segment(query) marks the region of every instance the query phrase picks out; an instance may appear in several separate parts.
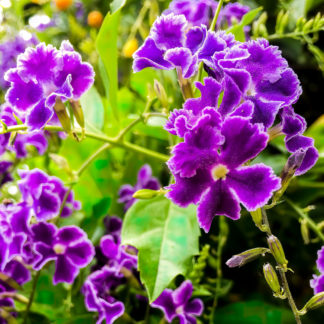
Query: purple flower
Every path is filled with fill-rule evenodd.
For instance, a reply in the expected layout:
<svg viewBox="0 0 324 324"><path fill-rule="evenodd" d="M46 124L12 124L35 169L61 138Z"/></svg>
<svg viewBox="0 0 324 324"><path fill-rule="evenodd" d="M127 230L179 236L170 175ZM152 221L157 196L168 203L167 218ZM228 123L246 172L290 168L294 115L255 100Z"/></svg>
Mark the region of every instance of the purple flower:
<svg viewBox="0 0 324 324"><path fill-rule="evenodd" d="M0 161L0 188L6 183L13 180L13 179L10 173L10 169L12 165L12 162L6 161Z"/></svg>
<svg viewBox="0 0 324 324"><path fill-rule="evenodd" d="M120 246L120 242L116 242L113 236L109 235L106 235L101 238L100 243L100 247L102 254L106 257L107 261L106 264L114 268L118 271L120 271L124 268L130 270L137 268L137 256L134 254L137 254L137 251L132 249L125 246ZM132 251L134 253L128 253Z"/></svg>
<svg viewBox="0 0 324 324"><path fill-rule="evenodd" d="M15 256L19 256L22 252L23 246L27 238L28 230L28 226L30 215L29 210L24 203L16 204L9 204L0 204L0 271L2 271L7 265Z"/></svg>
<svg viewBox="0 0 324 324"><path fill-rule="evenodd" d="M74 200L74 196L72 191L69 192L68 188L64 187L63 183L58 177L50 176L38 169L34 169L30 171L18 171L21 179L18 183L19 188L22 194L22 199L33 211L38 221L39 220L47 220L52 218L58 216L61 207L65 197L68 194L65 204L62 211L61 217L67 217L71 215L74 210L80 209L80 202Z"/></svg>
<svg viewBox="0 0 324 324"><path fill-rule="evenodd" d="M232 26L234 21L234 23L239 23L245 14L249 12L250 8L237 2L235 3L230 3L225 6L224 7L221 11L218 20L218 26L219 26L225 23L228 25L226 26Z"/></svg>
<svg viewBox="0 0 324 324"><path fill-rule="evenodd" d="M6 134L0 135L0 154L4 153L6 149L16 152L17 158L23 158L27 156L27 146L30 145L35 147L40 155L44 154L48 147L48 143L44 133L44 131L34 131L26 134L17 134L14 142L12 146L8 146L10 137L10 133ZM0 107L0 119L8 126L18 125L13 113L15 112L8 105L4 105ZM20 116L16 111L15 113L19 118ZM20 118L23 123L25 118Z"/></svg>
<svg viewBox="0 0 324 324"><path fill-rule="evenodd" d="M310 280L310 285L314 290L314 294L317 294L324 291L324 274L322 274L318 276L317 275L313 275L313 279Z"/></svg>
<svg viewBox="0 0 324 324"><path fill-rule="evenodd" d="M184 15L189 23L193 26L200 26L204 24L208 27L210 21L213 17L218 3L213 0L207 0L203 1L197 0L173 0L170 4L168 9L163 13L166 14L173 13L177 15Z"/></svg>
<svg viewBox="0 0 324 324"><path fill-rule="evenodd" d="M240 43L232 47L228 47L225 51L213 54L213 63L210 67L217 76L219 82L223 83L224 95L220 109L224 116L236 110L239 104L243 100L248 100L252 102L254 106L250 116L252 123L262 123L266 129L272 126L276 116L281 108L291 105L297 101L301 93L301 89L299 81L293 70L288 67L288 63L281 55L281 53L276 46L269 45L268 41L264 39L257 39L259 40Z"/></svg>
<svg viewBox="0 0 324 324"><path fill-rule="evenodd" d="M178 318L180 324L196 324L196 316L200 316L203 311L203 304L201 300L197 298L190 301L192 295L193 289L192 283L188 280L182 283L180 287L173 291L170 289L165 289L162 293L151 305L153 307L158 308L162 310L168 323L171 323L173 319Z"/></svg>
<svg viewBox="0 0 324 324"><path fill-rule="evenodd" d="M160 188L160 184L158 180L154 177L152 177L152 170L150 166L146 164L146 165L142 166L138 173L137 178L137 183L133 186L129 184L122 185L119 191L119 197L118 202L126 204L124 206L125 210L129 209L134 203L137 199L133 198L133 194L137 191L141 189L146 189L157 190Z"/></svg>
<svg viewBox="0 0 324 324"><path fill-rule="evenodd" d="M19 262L15 260L11 260L1 272L5 275L12 279L17 283L20 285L22 285L29 281L31 279L30 272ZM14 307L14 302L12 298L8 297L3 297L2 293L13 293L14 291L15 290L4 281L0 279L0 307ZM0 323L2 323L1 321L1 316L0 319Z"/></svg>
<svg viewBox="0 0 324 324"><path fill-rule="evenodd" d="M115 288L119 286L122 283L123 275L117 271L113 268L106 266L105 265L102 269L94 272L88 277L82 289L82 293L84 294L85 298L85 304L88 311L94 312L98 312L99 317L96 323L101 324L105 319L107 324L111 324L124 313L124 304L111 296L111 294Z"/></svg>
<svg viewBox="0 0 324 324"><path fill-rule="evenodd" d="M77 100L90 88L94 81L94 73L92 67L87 63L82 62L81 55L74 51L72 45L67 41L63 41L59 50L50 45L46 46L43 42L35 48L29 48L18 58L17 67L9 70L5 75L5 79L10 82L10 87L6 96L7 101L18 111L26 114L26 124L33 130L43 128L51 119L54 115L54 107L58 98L64 102L71 100Z"/></svg>
<svg viewBox="0 0 324 324"><path fill-rule="evenodd" d="M167 195L173 202L183 207L191 203L198 204L198 221L201 227L208 233L214 216L219 215L225 215L234 220L240 218L240 202L244 205L248 211L252 211L266 204L274 191L280 189L280 179L275 176L271 168L263 164L257 164L250 166L243 165L258 155L267 145L268 135L260 129L260 125L252 125L248 119L236 116L227 118L219 128L212 123L206 123L203 116L192 131L185 134L185 141L177 145L173 150L174 155L167 164L174 175L176 182L167 188L171 190Z"/></svg>
<svg viewBox="0 0 324 324"><path fill-rule="evenodd" d="M57 283L64 282L72 284L77 276L80 268L84 268L91 262L94 255L94 248L91 242L88 240L85 232L76 226L68 226L58 229L55 225L47 223L41 222L31 226L32 237L35 251L39 256L37 261L34 265L34 270L39 270L49 261L55 261L56 266L55 273L53 277L53 284L56 285Z"/></svg>
<svg viewBox="0 0 324 324"><path fill-rule="evenodd" d="M148 67L153 67L159 69L168 70L176 68L178 72L185 78L190 78L197 72L200 61L208 61L212 62L212 56L217 52L224 51L226 47L232 46L236 43L233 35L228 35L224 32L217 32L207 31L206 26L188 28L188 23L183 15L175 15L172 13L170 14L161 16L156 20L151 29L149 36L144 43L134 54L133 70L136 72Z"/></svg>
<svg viewBox="0 0 324 324"><path fill-rule="evenodd" d="M10 83L6 81L3 77L7 71L11 68L15 67L18 55L24 52L27 47L36 45L38 42L35 36L31 35L27 39L22 37L18 35L14 39L4 42L0 44L0 76L1 74L0 81L0 86L3 90L10 86Z"/></svg>

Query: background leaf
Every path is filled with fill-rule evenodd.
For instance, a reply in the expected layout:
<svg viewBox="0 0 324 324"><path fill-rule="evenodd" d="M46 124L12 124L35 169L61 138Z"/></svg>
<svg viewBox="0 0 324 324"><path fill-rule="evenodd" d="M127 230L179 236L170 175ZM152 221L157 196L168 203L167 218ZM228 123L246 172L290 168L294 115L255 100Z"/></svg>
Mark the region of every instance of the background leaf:
<svg viewBox="0 0 324 324"><path fill-rule="evenodd" d="M130 208L127 213L124 221L122 233L122 243L135 246L139 251L139 268L141 280L147 289L150 301L153 302L178 274L184 274L192 267L192 259L199 251L199 232L196 215L196 209L193 205L186 208L181 208L175 205L169 200L163 196L154 199L139 201Z"/></svg>
<svg viewBox="0 0 324 324"><path fill-rule="evenodd" d="M290 311L287 309L276 307L259 300L251 300L244 302L238 302L222 308L218 310L215 314L214 319L214 323L238 324L238 318L240 324L291 324L295 323L294 319Z"/></svg>
<svg viewBox="0 0 324 324"><path fill-rule="evenodd" d="M93 86L81 97L80 101L83 111L85 119L86 127L87 128L91 127L89 128L93 129L94 128L100 130L103 128L104 122L104 108L103 103L99 94L96 88Z"/></svg>
<svg viewBox="0 0 324 324"><path fill-rule="evenodd" d="M228 29L228 32L234 34L236 40L243 42L245 41L245 36L244 27L248 25L253 22L253 21L259 12L264 8L261 7L259 7L255 9L250 11L244 15L240 23L237 24Z"/></svg>
<svg viewBox="0 0 324 324"><path fill-rule="evenodd" d="M96 42L96 47L102 61L104 69L101 68L100 70L103 75L102 79L105 80L104 81L108 79L109 83L107 86L105 83L105 88L107 92L107 96L111 106L114 113L114 117L118 120L117 103L118 79L118 52L117 47L118 25L119 25L121 8L126 4L126 0L116 0L111 4L112 12L107 14L98 35Z"/></svg>

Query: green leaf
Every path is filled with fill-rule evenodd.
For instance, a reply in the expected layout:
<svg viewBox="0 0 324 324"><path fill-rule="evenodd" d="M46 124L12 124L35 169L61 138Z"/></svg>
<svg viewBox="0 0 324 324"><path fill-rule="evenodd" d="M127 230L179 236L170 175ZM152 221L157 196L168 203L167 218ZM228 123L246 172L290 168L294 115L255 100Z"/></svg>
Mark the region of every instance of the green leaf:
<svg viewBox="0 0 324 324"><path fill-rule="evenodd" d="M155 300L177 275L181 274L185 275L189 271L192 266L192 260L193 256L199 253L199 237L200 233L197 222L196 213L196 209L193 205L186 208L181 208L175 205L169 200L162 195L151 200L146 200L138 201L130 208L126 214L123 226L122 235L122 243L134 246L139 250L138 258L140 275L142 281L147 289L150 302Z"/></svg>
<svg viewBox="0 0 324 324"><path fill-rule="evenodd" d="M106 16L103 23L98 35L96 42L96 47L103 64L104 69L100 68L102 75L102 79L105 81L105 88L107 92L107 96L114 114L115 119L118 121L119 119L118 115L117 102L118 80L118 56L117 43L118 29L120 18L121 9L125 4L127 0L114 0L111 5L112 12L109 12ZM109 84L106 84L107 80Z"/></svg>
<svg viewBox="0 0 324 324"><path fill-rule="evenodd" d="M313 9L324 2L324 0L294 0L289 3L287 10L290 9L289 11L290 11L292 15L295 19L296 20L301 17L306 17L309 11Z"/></svg>
<svg viewBox="0 0 324 324"><path fill-rule="evenodd" d="M100 130L103 128L104 124L104 108L103 103L99 94L96 88L93 86L81 97L80 101L83 111L86 124L86 128L90 128L92 129L94 128Z"/></svg>
<svg viewBox="0 0 324 324"><path fill-rule="evenodd" d="M240 324L291 324L295 323L292 313L288 310L283 308L276 307L258 300L250 300L250 301L234 303L222 308L218 309L214 317L214 323L238 324L238 318Z"/></svg>
<svg viewBox="0 0 324 324"><path fill-rule="evenodd" d="M261 7L259 7L255 9L250 11L243 16L242 20L238 24L234 25L230 28L228 30L229 33L233 33L235 37L235 39L241 42L245 42L245 38L244 27L248 25L253 22L253 21L258 14L263 8Z"/></svg>

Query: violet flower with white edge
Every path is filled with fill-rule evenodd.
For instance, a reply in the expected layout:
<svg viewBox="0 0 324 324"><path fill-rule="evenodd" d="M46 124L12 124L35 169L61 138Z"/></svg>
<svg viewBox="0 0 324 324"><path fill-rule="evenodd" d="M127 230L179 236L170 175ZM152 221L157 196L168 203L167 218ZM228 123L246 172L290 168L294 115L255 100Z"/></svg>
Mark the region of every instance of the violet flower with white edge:
<svg viewBox="0 0 324 324"><path fill-rule="evenodd" d="M19 174L22 179L18 181L18 185L21 192L23 201L32 209L37 220L48 220L58 216L65 197L67 193L68 195L61 213L61 217L67 217L71 215L73 211L81 208L81 205L79 201L74 200L74 195L72 190L68 194L69 189L65 187L62 181L58 178L54 176L49 176L44 172L38 169L32 169L34 170L26 171L20 170Z"/></svg>
<svg viewBox="0 0 324 324"><path fill-rule="evenodd" d="M4 75L10 68L14 68L17 63L17 59L18 55L24 52L27 47L33 46L37 44L38 42L37 38L33 35L30 34L30 38L23 37L20 35L16 36L14 39L6 41L0 44L0 76L1 74L0 81L0 87L5 90L10 86L10 83L4 79Z"/></svg>
<svg viewBox="0 0 324 324"><path fill-rule="evenodd" d="M107 324L111 324L118 318L123 315L125 308L123 303L117 300L111 296L111 292L123 282L124 277L122 274L112 267L104 266L103 268L94 272L88 277L83 286L82 291L85 297L85 304L88 311L94 312L98 312L99 316L95 324L101 324L105 320Z"/></svg>
<svg viewBox="0 0 324 324"><path fill-rule="evenodd" d="M210 22L212 19L218 3L213 0L207 0L203 1L197 0L174 0L169 4L169 8L162 14L167 14L172 13L178 15L184 15L191 26L198 26L205 25L208 27Z"/></svg>
<svg viewBox="0 0 324 324"><path fill-rule="evenodd" d="M79 269L87 266L92 260L95 254L93 245L87 237L86 233L76 226L66 226L58 229L55 225L48 223L41 222L31 226L32 238L34 246L34 249L38 255L38 260L33 266L35 270L40 270L48 261L55 261L55 272L53 278L53 284L55 285L61 282L72 284L79 273Z"/></svg>
<svg viewBox="0 0 324 324"><path fill-rule="evenodd" d="M119 196L118 203L124 203L125 210L127 210L134 204L136 200L133 196L135 192L141 189L146 189L157 190L161 187L158 179L152 176L152 169L148 164L144 164L139 171L137 177L137 183L133 186L129 184L122 185L119 191Z"/></svg>
<svg viewBox="0 0 324 324"><path fill-rule="evenodd" d="M193 287L191 282L188 280L182 283L177 289L173 291L170 289L165 289L162 293L151 305L152 307L161 309L163 312L168 323L170 323L176 318L178 318L180 324L196 324L196 316L200 316L203 311L203 304L201 300L197 298L190 301L193 291Z"/></svg>
<svg viewBox="0 0 324 324"><path fill-rule="evenodd" d="M281 181L273 172L271 168L263 164L258 164L250 166L244 166L244 164L258 155L267 145L268 135L260 129L260 126L251 124L248 119L236 116L227 118L221 126L221 134L224 138L224 144L219 141L214 141L215 137L219 138L218 130L203 127L187 136L184 143L180 143L182 147L178 154L177 145L173 151L174 155L168 164L175 177L175 183L169 186L170 191L167 195L172 201L180 206L185 207L191 203L198 204L197 216L200 227L208 232L215 215L224 215L235 220L240 218L240 202L244 205L248 211L253 211L266 204L271 197L273 192L280 188ZM199 143L195 148L195 154L191 154L193 143ZM200 137L195 140L195 136Z"/></svg>
<svg viewBox="0 0 324 324"><path fill-rule="evenodd" d="M29 208L23 203L17 204L13 204L1 204L0 207L0 271L2 271L11 260L15 257L20 255L29 232L28 228L29 224L30 214Z"/></svg>
<svg viewBox="0 0 324 324"><path fill-rule="evenodd" d="M26 119L26 123L31 130L40 129L44 127L55 115L54 107L58 98L63 102L70 100L76 101L91 87L94 81L94 71L90 64L83 62L80 54L74 51L72 45L67 41L63 41L59 50L50 45L40 44L35 48L29 48L22 54L18 58L17 67L9 70L5 75L5 79L10 83L10 87L6 95L6 99L14 109L27 115Z"/></svg>

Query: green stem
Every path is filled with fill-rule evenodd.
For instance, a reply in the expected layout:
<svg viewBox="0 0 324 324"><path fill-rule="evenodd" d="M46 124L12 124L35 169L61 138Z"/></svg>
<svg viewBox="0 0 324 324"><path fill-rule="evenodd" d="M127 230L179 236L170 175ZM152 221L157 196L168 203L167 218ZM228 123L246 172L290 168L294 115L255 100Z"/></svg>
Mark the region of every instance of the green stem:
<svg viewBox="0 0 324 324"><path fill-rule="evenodd" d="M227 238L227 233L224 229L226 225L226 221L224 216L220 216L219 219L219 233L217 251L216 273L217 274L216 281L216 289L211 312L209 320L210 324L214 324L214 319L215 309L217 308L219 296L219 292L221 288L221 283L223 274L222 271L222 256L223 248L226 242Z"/></svg>
<svg viewBox="0 0 324 324"><path fill-rule="evenodd" d="M279 263L277 263L277 268L280 274L282 281L282 282L284 293L287 297L290 306L295 318L297 324L301 324L301 322L298 309L297 308L290 290L288 282L286 276L285 271ZM262 214L264 223L267 224L268 229L267 233L268 235L272 235L272 234L271 230L266 211L265 209L262 209Z"/></svg>
<svg viewBox="0 0 324 324"><path fill-rule="evenodd" d="M37 283L40 276L41 270L39 270L36 274L33 279L32 288L32 289L27 306L26 307L23 324L26 324L28 319L29 312L33 302L36 290Z"/></svg>
<svg viewBox="0 0 324 324"><path fill-rule="evenodd" d="M216 26L217 21L222 7L224 0L220 0L218 3L218 5L212 22L209 29L210 31L214 31Z"/></svg>
<svg viewBox="0 0 324 324"><path fill-rule="evenodd" d="M305 213L303 212L301 208L300 208L291 201L292 200L286 199L286 201L295 211L301 218L305 219L309 226L317 235L324 243L324 235L318 227L316 223Z"/></svg>
<svg viewBox="0 0 324 324"><path fill-rule="evenodd" d="M279 266L277 267L281 277L284 291L287 297L289 303L292 310L297 324L301 324L302 323L299 315L299 312L294 301L293 297L289 288L289 285L286 276L285 271Z"/></svg>
<svg viewBox="0 0 324 324"><path fill-rule="evenodd" d="M305 33L301 31L299 32L293 32L282 34L276 34L268 35L266 38L270 40L286 38L296 38L298 39L305 36ZM315 33L321 31L317 29L317 30L314 29L307 32L307 34L310 34Z"/></svg>
<svg viewBox="0 0 324 324"><path fill-rule="evenodd" d="M94 139L111 144L112 146L125 148L130 150L134 152L143 154L159 160L165 162L169 159L169 155L162 154L148 149L126 141L119 141L118 138L109 137L105 135L90 132L86 131L85 133L85 137ZM23 124L21 125L17 125L8 127L7 130L0 131L0 135L11 132L22 131L26 131L28 127ZM64 131L62 127L58 126L48 125L44 127L44 130L60 132L58 131ZM79 135L83 133L81 129L77 129L73 132Z"/></svg>

